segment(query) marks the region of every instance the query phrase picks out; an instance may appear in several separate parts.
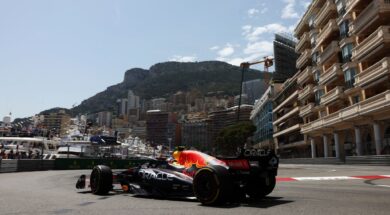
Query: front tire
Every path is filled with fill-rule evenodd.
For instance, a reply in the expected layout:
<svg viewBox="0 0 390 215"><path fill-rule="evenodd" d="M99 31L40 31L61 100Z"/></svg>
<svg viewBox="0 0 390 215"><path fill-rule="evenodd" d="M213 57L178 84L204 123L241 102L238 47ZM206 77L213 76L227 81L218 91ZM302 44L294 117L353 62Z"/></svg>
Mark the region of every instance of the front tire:
<svg viewBox="0 0 390 215"><path fill-rule="evenodd" d="M197 198L202 204L207 205L213 205L222 204L229 200L231 196L231 191L230 193L232 183L230 182L230 178L227 169L220 167L216 167L212 168L206 167L197 171L194 177L193 182L193 187L194 193Z"/></svg>
<svg viewBox="0 0 390 215"><path fill-rule="evenodd" d="M106 195L112 188L113 176L110 167L102 165L99 165L94 167L91 173L90 180L90 182L91 190L93 194L102 195Z"/></svg>

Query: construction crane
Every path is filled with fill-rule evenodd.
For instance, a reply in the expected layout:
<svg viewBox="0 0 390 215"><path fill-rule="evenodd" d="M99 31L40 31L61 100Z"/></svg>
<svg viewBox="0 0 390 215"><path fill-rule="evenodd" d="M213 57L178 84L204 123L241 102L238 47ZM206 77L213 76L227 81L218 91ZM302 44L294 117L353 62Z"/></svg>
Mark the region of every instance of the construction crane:
<svg viewBox="0 0 390 215"><path fill-rule="evenodd" d="M237 122L239 122L241 101L242 93L242 87L243 83L244 75L245 70L250 68L252 65L264 63L264 73L263 80L268 79L269 69L273 64L273 57L271 56L267 56L263 58L263 60L256 61L252 62L244 62L240 64L240 66L242 69L241 79L240 86L239 102L238 106L237 115Z"/></svg>

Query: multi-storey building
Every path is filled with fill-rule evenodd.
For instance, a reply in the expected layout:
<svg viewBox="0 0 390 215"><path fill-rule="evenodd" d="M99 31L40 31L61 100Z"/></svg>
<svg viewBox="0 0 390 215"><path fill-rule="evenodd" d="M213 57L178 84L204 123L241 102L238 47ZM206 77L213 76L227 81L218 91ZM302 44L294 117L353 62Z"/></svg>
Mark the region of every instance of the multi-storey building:
<svg viewBox="0 0 390 215"><path fill-rule="evenodd" d="M256 127L256 130L253 137L253 140L255 144L254 147L259 148L274 148L273 135L273 113L272 115L273 100L274 96L281 90L282 84L278 83L272 83L268 88L261 98L256 101L254 105L253 109L251 113L250 119Z"/></svg>
<svg viewBox="0 0 390 215"><path fill-rule="evenodd" d="M165 112L158 110L151 110L147 111L146 122L146 140L153 145L164 145L173 149L173 146L180 144L180 138L177 138L177 131L179 130L177 127L177 122L175 114L169 112Z"/></svg>
<svg viewBox="0 0 390 215"><path fill-rule="evenodd" d="M247 104L253 105L257 99L259 99L264 93L267 89L267 82L270 80L258 79L254 79L256 80L252 80L243 82L242 91L244 93L242 94L247 96Z"/></svg>
<svg viewBox="0 0 390 215"><path fill-rule="evenodd" d="M299 107L298 98L301 96L297 83L298 72L294 76L284 82L281 91L274 97L273 102L273 134L275 149L279 155L283 158L304 157L308 157L310 154L310 147L309 149L306 141L305 141L304 137L300 132L300 128L303 123L302 119L299 114Z"/></svg>
<svg viewBox="0 0 390 215"><path fill-rule="evenodd" d="M210 126L210 133L209 135L211 143L214 143L220 131L227 126L233 125L233 124L237 123L238 109L238 105L230 108L218 111L210 112L208 118L209 118ZM240 108L239 120L238 121L249 121L250 119L250 115L253 108L253 106L251 105L241 105Z"/></svg>
<svg viewBox="0 0 390 215"><path fill-rule="evenodd" d="M275 38L273 42L274 54L275 71L273 74L273 80L277 80L283 82L294 75L297 71L295 67L296 61L299 55L295 51L296 42L292 35L282 34L275 34Z"/></svg>
<svg viewBox="0 0 390 215"><path fill-rule="evenodd" d="M111 127L112 123L112 112L106 111L102 111L97 114L97 122L99 126Z"/></svg>
<svg viewBox="0 0 390 215"><path fill-rule="evenodd" d="M298 99L301 106L299 114L303 119L304 124L300 130L311 144L311 151L312 157L321 156L325 157L334 156L340 158L351 155L365 155L389 153L390 147L390 85L388 80L390 71L390 22L390 0L374 0L370 1L356 0L314 0L311 4L295 30L295 34L299 41L295 49L300 55L296 65L299 70L297 83L301 88Z"/></svg>
<svg viewBox="0 0 390 215"><path fill-rule="evenodd" d="M212 150L212 145L211 143L209 133L210 135L210 124L207 119L202 119L204 120L195 120L182 123L182 144L185 146L189 148L193 147L197 149L202 151L211 152Z"/></svg>
<svg viewBox="0 0 390 215"><path fill-rule="evenodd" d="M62 110L57 113L54 113L44 114L43 117L42 127L48 131L51 135L65 135L66 130L70 122L70 116L63 111Z"/></svg>

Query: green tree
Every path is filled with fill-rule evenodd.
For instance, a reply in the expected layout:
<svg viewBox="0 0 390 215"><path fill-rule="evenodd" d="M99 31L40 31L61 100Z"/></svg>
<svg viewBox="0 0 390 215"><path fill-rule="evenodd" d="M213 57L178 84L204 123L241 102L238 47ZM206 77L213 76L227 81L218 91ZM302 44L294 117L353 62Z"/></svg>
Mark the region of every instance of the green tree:
<svg viewBox="0 0 390 215"><path fill-rule="evenodd" d="M230 126L226 127L225 128L221 130L216 139L216 149L218 154L227 155L234 155L236 152L238 147L240 147L244 145L249 137L253 136L253 134L256 130L256 127L249 121L245 121L247 122L240 122Z"/></svg>

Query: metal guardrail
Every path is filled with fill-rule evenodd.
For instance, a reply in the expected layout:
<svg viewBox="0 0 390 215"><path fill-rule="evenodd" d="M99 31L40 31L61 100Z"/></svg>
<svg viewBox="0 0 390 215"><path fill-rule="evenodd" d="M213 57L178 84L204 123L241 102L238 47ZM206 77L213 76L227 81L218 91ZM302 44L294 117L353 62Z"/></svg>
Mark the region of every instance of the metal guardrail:
<svg viewBox="0 0 390 215"><path fill-rule="evenodd" d="M350 165L363 165L384 166L390 166L390 155L372 155L368 156L348 156L343 160L336 158L333 157L329 158L298 158L284 159L280 159L280 163L283 164L315 164L336 165L343 165L341 164Z"/></svg>

